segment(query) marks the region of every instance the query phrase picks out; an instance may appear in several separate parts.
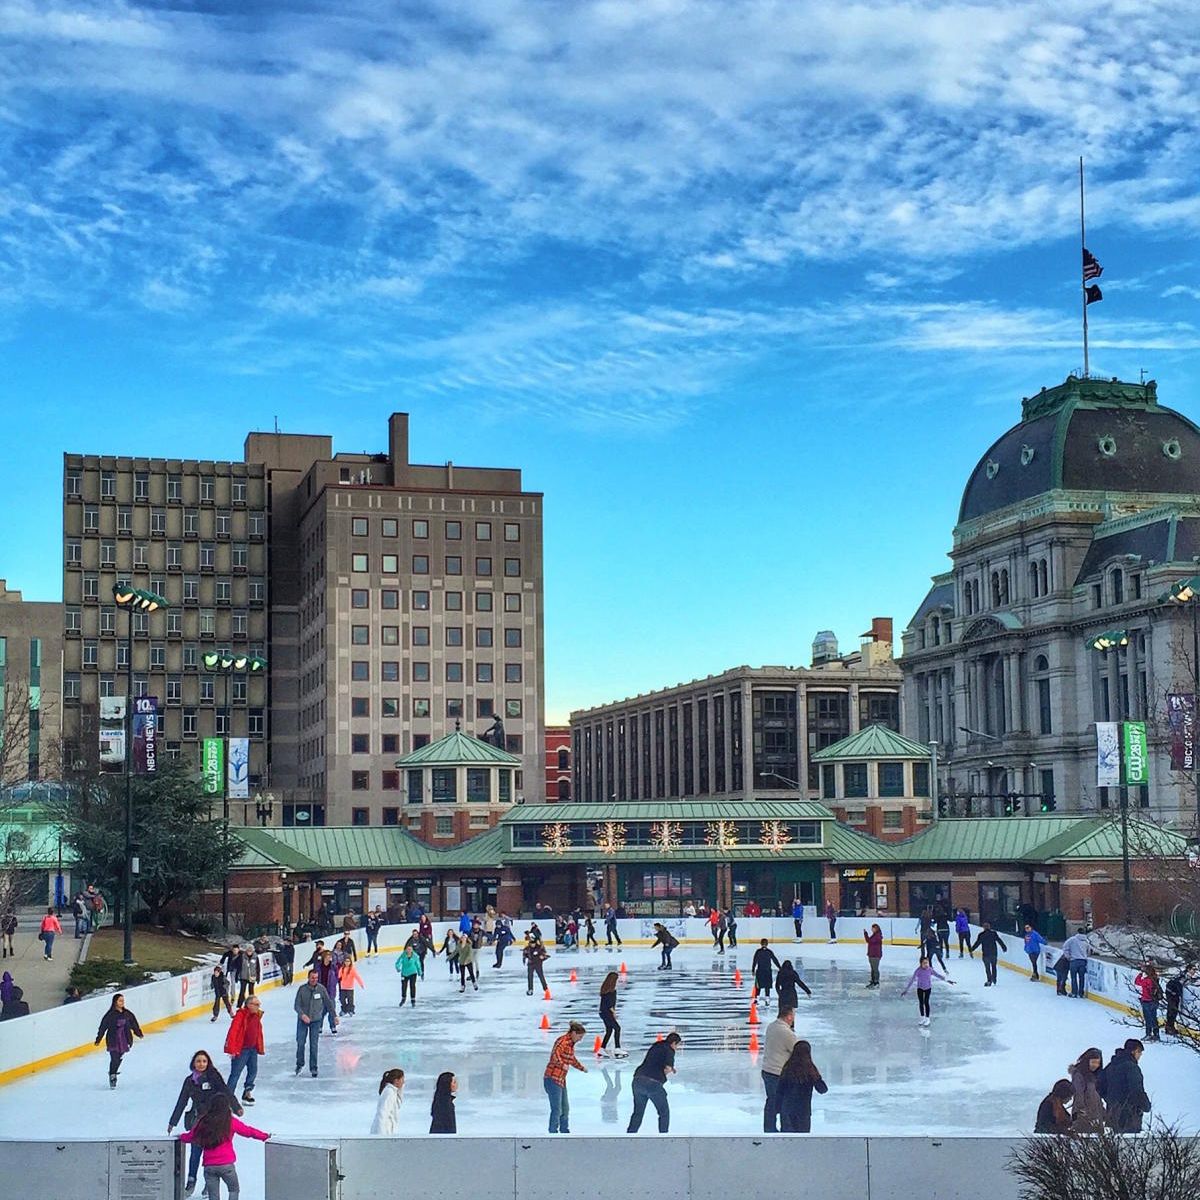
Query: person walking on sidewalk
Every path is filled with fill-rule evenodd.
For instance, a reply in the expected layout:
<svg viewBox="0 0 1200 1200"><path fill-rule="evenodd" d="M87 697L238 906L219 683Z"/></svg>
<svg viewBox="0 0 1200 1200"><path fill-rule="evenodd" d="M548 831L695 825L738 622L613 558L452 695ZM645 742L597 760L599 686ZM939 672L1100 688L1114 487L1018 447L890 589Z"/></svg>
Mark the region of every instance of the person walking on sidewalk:
<svg viewBox="0 0 1200 1200"><path fill-rule="evenodd" d="M581 1064L576 1056L575 1047L585 1034L585 1026L577 1021L571 1021L567 1032L555 1041L544 1074L544 1086L549 1102L549 1133L569 1133L569 1102L567 1090L567 1069L574 1068L586 1074L587 1068Z"/></svg>
<svg viewBox="0 0 1200 1200"><path fill-rule="evenodd" d="M183 1081L175 1106L168 1120L167 1132L169 1137L182 1118L185 1130L191 1130L216 1096L225 1096L239 1116L242 1112L232 1091L206 1051L197 1051L190 1061L188 1074ZM193 1143L190 1148L185 1191L189 1193L194 1189L201 1162L201 1147Z"/></svg>
<svg viewBox="0 0 1200 1200"><path fill-rule="evenodd" d="M1039 964L1042 948L1047 944L1045 939L1031 924L1027 923L1024 926L1024 950L1030 961L1032 970L1031 981L1036 981L1040 979L1039 970Z"/></svg>
<svg viewBox="0 0 1200 1200"><path fill-rule="evenodd" d="M544 992L549 991L544 972L544 963L548 957L548 953L540 938L534 939L529 931L525 935L525 944L522 951L522 960L526 963L527 977L527 995L533 995L533 981L536 974Z"/></svg>
<svg viewBox="0 0 1200 1200"><path fill-rule="evenodd" d="M1007 945L993 929L990 922L985 921L981 931L971 946L971 950L980 949L986 977L985 987L995 986L997 982L997 967L998 953L997 948L1007 951Z"/></svg>
<svg viewBox="0 0 1200 1200"><path fill-rule="evenodd" d="M44 942L44 951L43 956L45 961L51 961L53 956L53 946L55 937L63 932L58 918L53 908L48 906L46 914L41 920L39 938Z"/></svg>
<svg viewBox="0 0 1200 1200"><path fill-rule="evenodd" d="M72 902L72 913L75 924L74 934L76 939L82 939L88 931L88 907L82 892L77 892Z"/></svg>
<svg viewBox="0 0 1200 1200"><path fill-rule="evenodd" d="M621 1058L627 1057L627 1053L621 1049L621 1027L616 1017L616 1005L619 976L617 972L611 970L606 976L600 988L600 1003L599 1012L605 1031L604 1037L601 1043L601 1053L608 1057ZM610 1037L614 1042L614 1049L610 1052L608 1048Z"/></svg>
<svg viewBox="0 0 1200 1200"><path fill-rule="evenodd" d="M220 1200L221 1183L224 1183L230 1200L239 1200L240 1191L233 1140L235 1134L263 1141L269 1140L270 1134L245 1124L233 1115L231 1106L225 1096L217 1096L192 1129L180 1135L181 1142L198 1144L201 1148L205 1182L205 1193L212 1200Z"/></svg>
<svg viewBox="0 0 1200 1200"><path fill-rule="evenodd" d="M116 1089L118 1075L124 1055L131 1049L134 1035L141 1040L144 1036L136 1017L126 1006L123 993L116 993L109 1008L100 1021L94 1045L99 1045L103 1037L109 1056L109 1088Z"/></svg>
<svg viewBox="0 0 1200 1200"><path fill-rule="evenodd" d="M883 951L882 946L883 942L881 926L874 922L869 933L864 931L863 935L866 945L866 952L870 973L870 980L865 986L869 988L875 988L880 986L880 963Z"/></svg>
<svg viewBox="0 0 1200 1200"><path fill-rule="evenodd" d="M642 1062L635 1072L632 1083L634 1104L627 1132L631 1134L638 1132L648 1103L653 1103L658 1117L658 1133L669 1133L670 1110L665 1085L667 1076L675 1073L675 1056L677 1048L683 1044L679 1032L671 1032L663 1040L652 1043Z"/></svg>
<svg viewBox="0 0 1200 1200"><path fill-rule="evenodd" d="M0 944L3 950L3 958L15 956L14 937L18 927L18 918L11 905L6 907L0 920Z"/></svg>
<svg viewBox="0 0 1200 1200"><path fill-rule="evenodd" d="M934 970L927 957L922 957L916 969L900 995L905 996L915 982L916 983L919 1009L919 1025L926 1027L930 1026L931 1016L930 999L931 995L932 979L937 978L954 986L954 981Z"/></svg>
<svg viewBox="0 0 1200 1200"><path fill-rule="evenodd" d="M332 1028L336 1031L337 1019L333 1002L328 992L320 983L317 970L309 970L306 982L297 989L293 1007L297 1015L296 1042L296 1061L295 1074L299 1075L304 1065L304 1053L306 1040L308 1044L308 1061L311 1076L316 1078L318 1074L318 1050L323 1018L328 1015Z"/></svg>
<svg viewBox="0 0 1200 1200"><path fill-rule="evenodd" d="M253 1090L257 1076L259 1056L265 1054L261 1002L257 996L250 996L244 1007L237 1012L228 1031L224 1046L224 1052L231 1056L229 1079L229 1090L236 1095L237 1083L245 1071L245 1079L241 1100L243 1104L250 1105L254 1103Z"/></svg>

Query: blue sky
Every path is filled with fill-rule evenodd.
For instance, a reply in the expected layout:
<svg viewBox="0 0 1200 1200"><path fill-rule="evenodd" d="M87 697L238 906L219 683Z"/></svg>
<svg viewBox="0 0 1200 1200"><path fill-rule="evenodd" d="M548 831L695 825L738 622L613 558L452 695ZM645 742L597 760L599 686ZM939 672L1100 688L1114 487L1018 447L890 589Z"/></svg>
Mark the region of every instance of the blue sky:
<svg viewBox="0 0 1200 1200"><path fill-rule="evenodd" d="M1077 157L1089 161L1089 246L1104 265L1104 301L1093 309L1093 374L1158 378L1161 399L1197 419L1200 25L1184 0L1034 3L684 3L680 2L371 4L342 1L57 4L0 0L0 397L7 437L0 487L0 574L33 598L59 596L61 451L239 457L247 428L333 433L340 450L383 449L387 413L411 411L413 459L522 466L527 487L546 492L547 716L741 664L806 663L813 633L831 627L850 646L875 614L909 618L947 550L963 481L990 441L1018 418L1020 398L1079 369Z"/></svg>

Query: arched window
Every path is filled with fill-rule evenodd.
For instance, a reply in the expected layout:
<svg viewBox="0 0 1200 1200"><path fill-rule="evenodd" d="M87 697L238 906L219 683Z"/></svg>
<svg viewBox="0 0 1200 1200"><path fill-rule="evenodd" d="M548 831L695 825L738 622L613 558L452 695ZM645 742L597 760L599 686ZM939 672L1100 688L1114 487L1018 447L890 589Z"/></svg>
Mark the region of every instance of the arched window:
<svg viewBox="0 0 1200 1200"><path fill-rule="evenodd" d="M990 576L991 594L991 603L993 608L998 608L1001 603L1001 592L1000 575L998 571L992 571Z"/></svg>
<svg viewBox="0 0 1200 1200"><path fill-rule="evenodd" d="M569 780L565 779L560 779L557 784L558 800L562 802L570 801L570 795L571 785Z"/></svg>
<svg viewBox="0 0 1200 1200"><path fill-rule="evenodd" d="M1048 595L1050 590L1049 585L1048 559L1042 559L1039 564L1040 590L1042 595Z"/></svg>
<svg viewBox="0 0 1200 1200"><path fill-rule="evenodd" d="M1044 655L1036 655L1034 662L1034 672L1045 672L1049 670L1048 658Z"/></svg>
<svg viewBox="0 0 1200 1200"><path fill-rule="evenodd" d="M936 646L940 644L940 622L939 618L936 614L931 617L930 626L932 644Z"/></svg>
<svg viewBox="0 0 1200 1200"><path fill-rule="evenodd" d="M569 760L569 751L565 748L560 748L557 753L557 762L559 771L566 771L570 769Z"/></svg>
<svg viewBox="0 0 1200 1200"><path fill-rule="evenodd" d="M1000 588L1001 604L1007 604L1010 602L1010 595L1009 574L1007 568L1003 568L1000 572Z"/></svg>
<svg viewBox="0 0 1200 1200"><path fill-rule="evenodd" d="M1036 598L1041 595L1039 580L1039 563L1033 560L1029 565L1029 592L1031 598Z"/></svg>
<svg viewBox="0 0 1200 1200"><path fill-rule="evenodd" d="M1112 603L1117 604L1123 603L1124 598L1123 593L1123 588L1124 580L1123 571L1119 568L1114 568L1110 573L1110 577L1111 595Z"/></svg>

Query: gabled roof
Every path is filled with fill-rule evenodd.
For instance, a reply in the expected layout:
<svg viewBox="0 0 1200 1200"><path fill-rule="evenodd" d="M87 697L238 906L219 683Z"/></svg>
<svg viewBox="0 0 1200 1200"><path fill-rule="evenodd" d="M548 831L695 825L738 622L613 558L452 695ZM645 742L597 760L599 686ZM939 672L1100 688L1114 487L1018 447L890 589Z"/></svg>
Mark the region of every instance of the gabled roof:
<svg viewBox="0 0 1200 1200"><path fill-rule="evenodd" d="M694 820L810 820L835 821L834 814L823 803L807 800L766 800L714 802L689 799L685 801L662 801L650 803L559 803L517 806L504 815L503 824L516 823Z"/></svg>
<svg viewBox="0 0 1200 1200"><path fill-rule="evenodd" d="M246 847L238 862L240 868L276 867L299 872L314 872L342 870L430 869L475 866L500 866L500 848L505 839L498 827L458 845L442 848L428 846L399 826L367 827L318 826L310 828L273 828L237 827L230 831Z"/></svg>
<svg viewBox="0 0 1200 1200"><path fill-rule="evenodd" d="M932 754L929 748L906 738L883 725L873 724L812 755L812 760L825 762L850 760L911 758L929 760Z"/></svg>
<svg viewBox="0 0 1200 1200"><path fill-rule="evenodd" d="M521 758L457 729L437 741L421 747L395 761L397 767L451 766L465 765L489 765L513 767L521 767Z"/></svg>

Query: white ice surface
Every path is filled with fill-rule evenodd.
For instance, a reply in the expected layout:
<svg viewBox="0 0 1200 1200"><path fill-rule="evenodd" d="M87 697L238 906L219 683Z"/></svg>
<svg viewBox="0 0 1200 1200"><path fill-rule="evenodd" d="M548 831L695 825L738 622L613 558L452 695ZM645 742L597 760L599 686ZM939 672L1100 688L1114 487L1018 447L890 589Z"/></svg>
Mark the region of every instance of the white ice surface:
<svg viewBox="0 0 1200 1200"><path fill-rule="evenodd" d="M718 957L705 947L679 947L672 973L655 971L659 954L646 948L554 953L546 966L554 999L527 996L519 954L509 953L501 970L492 968L493 951L482 953L480 989L461 995L442 958L429 959L415 1009L397 1007L400 987L391 952L359 962L366 986L356 993L357 1015L342 1020L339 1036L321 1036L319 1079L297 1076L291 989L264 992L266 1048L247 1121L277 1136L307 1138L366 1135L370 1127L381 1072L397 1065L407 1073L401 1133L425 1135L434 1080L445 1069L459 1076L458 1129L464 1134L525 1135L545 1132L547 1106L541 1079L552 1040L573 1017L589 1028L578 1050L589 1073L569 1073L572 1132L621 1134L629 1118L631 1075L654 1036L677 1028L685 1038L669 1088L673 1133L753 1133L761 1130L760 1058L747 1051L751 945ZM776 943L776 955L793 959L815 995L801 998L795 1029L809 1041L830 1091L814 1100L813 1134L1022 1134L1031 1131L1038 1102L1081 1051L1095 1044L1106 1056L1137 1028L1106 1005L1056 997L1054 989L1001 966L998 987L986 989L980 959L948 959L957 987L934 981L932 1027L918 1029L915 991L898 996L916 961L914 947L884 947L882 988L869 991L861 946ZM0 1093L0 1132L7 1137L162 1135L193 1051L207 1049L224 1070L230 1061L222 1052L228 1016L213 1025L204 1016L170 1026L138 1043L125 1061L117 1091L109 1091L104 1050L7 1086ZM1141 1062L1156 1114L1200 1131L1200 1061L1182 1046L1149 1045ZM618 1065L593 1057L600 980L623 961L629 966L619 991L618 1014L630 1058ZM262 1198L262 1145L238 1139L244 1200ZM759 1040L774 1005L760 1008ZM550 1016L551 1032L537 1028L543 1012ZM736 966L745 976L739 988L732 981ZM656 1126L650 1110L642 1134Z"/></svg>

